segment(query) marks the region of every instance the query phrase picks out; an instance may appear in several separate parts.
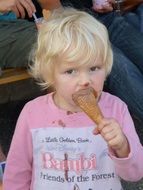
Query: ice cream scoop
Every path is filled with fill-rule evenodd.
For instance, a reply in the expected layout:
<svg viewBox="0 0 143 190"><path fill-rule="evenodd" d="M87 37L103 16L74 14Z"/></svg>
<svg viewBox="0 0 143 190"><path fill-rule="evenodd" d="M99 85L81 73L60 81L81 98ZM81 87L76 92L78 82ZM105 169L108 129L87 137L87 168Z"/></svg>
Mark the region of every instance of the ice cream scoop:
<svg viewBox="0 0 143 190"><path fill-rule="evenodd" d="M89 88L87 89L83 89L78 91L72 95L73 100L77 106L78 105L94 122L98 125L100 123L103 118L103 115L98 105L97 98L97 94L93 88Z"/></svg>

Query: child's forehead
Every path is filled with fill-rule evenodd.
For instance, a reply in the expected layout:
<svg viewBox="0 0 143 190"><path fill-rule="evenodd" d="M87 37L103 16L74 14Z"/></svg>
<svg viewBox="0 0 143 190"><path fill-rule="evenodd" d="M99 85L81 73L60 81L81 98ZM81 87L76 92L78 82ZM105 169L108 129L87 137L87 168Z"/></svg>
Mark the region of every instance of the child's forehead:
<svg viewBox="0 0 143 190"><path fill-rule="evenodd" d="M61 67L66 68L74 68L83 67L87 67L99 65L103 65L103 62L101 58L96 58L94 59L88 60L86 61L81 59L77 60L79 59L76 59L72 61L67 61L63 59L61 62L59 59L59 64L57 64Z"/></svg>
<svg viewBox="0 0 143 190"><path fill-rule="evenodd" d="M85 51L85 50L83 47L81 50L77 49L79 50L74 50L74 49L72 50L71 48L63 52L61 52L58 56L58 60L62 63L67 66L74 65L72 66L81 65L87 65L95 63L94 64L101 62L103 62L103 58L104 56L102 52L103 51L95 51L91 50L89 53L89 51Z"/></svg>

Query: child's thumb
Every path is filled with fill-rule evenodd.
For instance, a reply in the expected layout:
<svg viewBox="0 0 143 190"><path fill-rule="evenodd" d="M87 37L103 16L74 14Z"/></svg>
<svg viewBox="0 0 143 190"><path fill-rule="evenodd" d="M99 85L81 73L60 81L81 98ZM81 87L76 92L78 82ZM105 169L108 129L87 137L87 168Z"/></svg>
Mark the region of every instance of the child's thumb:
<svg viewBox="0 0 143 190"><path fill-rule="evenodd" d="M97 127L95 127L94 131L93 129L93 134L96 135L100 134L99 133L99 131Z"/></svg>

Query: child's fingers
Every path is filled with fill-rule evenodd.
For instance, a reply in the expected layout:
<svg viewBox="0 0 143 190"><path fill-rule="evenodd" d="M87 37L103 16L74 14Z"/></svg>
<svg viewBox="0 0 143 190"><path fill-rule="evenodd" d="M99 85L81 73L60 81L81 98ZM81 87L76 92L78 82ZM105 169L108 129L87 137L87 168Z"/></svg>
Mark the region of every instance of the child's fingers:
<svg viewBox="0 0 143 190"><path fill-rule="evenodd" d="M114 138L108 141L108 146L115 150L122 148L123 142L122 144L123 140L123 139L117 136L115 137L117 138Z"/></svg>
<svg viewBox="0 0 143 190"><path fill-rule="evenodd" d="M116 132L113 130L111 131L110 131L106 133L101 132L100 135L101 133L101 135L107 143L113 139L115 139L117 136Z"/></svg>
<svg viewBox="0 0 143 190"><path fill-rule="evenodd" d="M97 127L100 133L103 129L104 127L105 129L105 127L110 125L115 121L113 119L105 118L103 118Z"/></svg>
<svg viewBox="0 0 143 190"><path fill-rule="evenodd" d="M100 134L100 133L97 127L93 130L93 134L96 135Z"/></svg>
<svg viewBox="0 0 143 190"><path fill-rule="evenodd" d="M110 125L111 121L110 123L109 119L107 119L103 118L100 123L93 131L94 134L96 135L103 132L104 134L111 131L112 129L112 127Z"/></svg>

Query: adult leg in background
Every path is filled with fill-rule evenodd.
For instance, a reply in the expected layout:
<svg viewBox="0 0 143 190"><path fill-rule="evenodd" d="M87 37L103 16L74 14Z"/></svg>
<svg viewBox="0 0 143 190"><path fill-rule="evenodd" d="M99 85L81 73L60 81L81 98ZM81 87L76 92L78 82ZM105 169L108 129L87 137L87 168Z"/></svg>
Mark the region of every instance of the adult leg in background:
<svg viewBox="0 0 143 190"><path fill-rule="evenodd" d="M105 90L121 98L127 104L130 111L132 115L133 115L140 120L143 121L143 76L141 72L139 70L123 53L117 48L113 47L114 61L113 67L111 73L108 77L105 84Z"/></svg>
<svg viewBox="0 0 143 190"><path fill-rule="evenodd" d="M131 11L128 12L124 14L124 18L137 29L139 30L137 31L143 32L143 3L139 5L135 10Z"/></svg>
<svg viewBox="0 0 143 190"><path fill-rule="evenodd" d="M124 19L125 17L126 21L133 25L139 32L140 30L140 21L139 16L135 13L137 12L129 12L125 14L124 15Z"/></svg>
<svg viewBox="0 0 143 190"><path fill-rule="evenodd" d="M24 67L28 65L29 58L29 54L36 40L37 33L37 29L34 23L32 22L27 21L27 20L18 19L14 21L0 21L0 66L1 68L18 67Z"/></svg>
<svg viewBox="0 0 143 190"><path fill-rule="evenodd" d="M121 16L116 16L113 20L112 24L108 27L109 35L110 39L113 45L119 48L131 61L132 62L138 67L142 74L143 74L143 37L142 33L141 33L125 20L125 18Z"/></svg>

